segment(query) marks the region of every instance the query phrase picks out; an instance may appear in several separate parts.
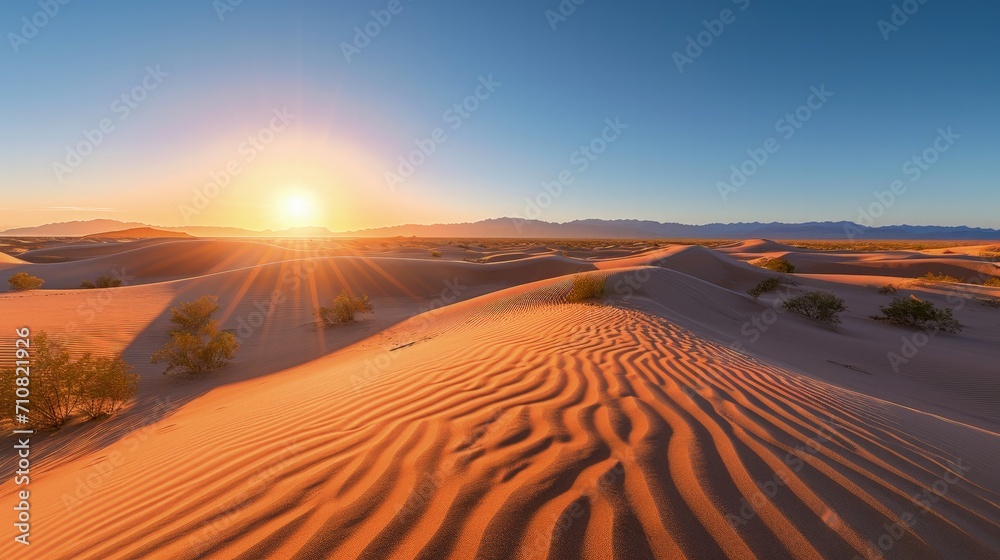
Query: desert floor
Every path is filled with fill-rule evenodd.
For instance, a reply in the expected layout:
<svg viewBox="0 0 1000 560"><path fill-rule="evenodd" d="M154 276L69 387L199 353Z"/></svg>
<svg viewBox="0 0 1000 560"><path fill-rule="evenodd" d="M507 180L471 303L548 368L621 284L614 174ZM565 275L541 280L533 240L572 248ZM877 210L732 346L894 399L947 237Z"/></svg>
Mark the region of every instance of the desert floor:
<svg viewBox="0 0 1000 560"><path fill-rule="evenodd" d="M645 242L396 240L173 240L37 242L0 258L0 278L22 270L45 279L43 290L0 293L0 354L9 361L18 326L63 338L75 352L122 353L142 377L136 401L113 418L71 424L31 439L31 547L13 543L14 455L9 434L2 443L3 558L60 559L169 558L596 558L956 558L1000 558L1000 312L975 298L1000 297L1000 289L976 285L976 279L1000 275L1000 267L979 255L988 247L939 245L924 249L823 250L758 240L700 246ZM149 356L168 339L170 307L206 294L219 296L221 325L237 334L243 346L231 365L196 379L162 375ZM869 319L892 299L877 290L886 283L951 309L965 328L961 334L926 335ZM839 331L779 308L780 298L815 288L835 292L849 305ZM320 329L312 313L344 289L370 296L376 311L353 324ZM774 273L748 264L763 257L786 257L797 269L778 290L755 301L746 291ZM598 303L570 303L565 299L577 274L605 276L606 296ZM125 279L122 288L80 290L80 281L110 273ZM949 284L915 280L930 271L965 278L971 283Z"/></svg>

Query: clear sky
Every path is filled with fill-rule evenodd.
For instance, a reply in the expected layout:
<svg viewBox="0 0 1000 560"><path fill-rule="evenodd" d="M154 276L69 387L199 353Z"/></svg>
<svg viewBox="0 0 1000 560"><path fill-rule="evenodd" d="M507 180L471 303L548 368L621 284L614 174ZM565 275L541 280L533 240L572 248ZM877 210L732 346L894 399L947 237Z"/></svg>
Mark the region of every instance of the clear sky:
<svg viewBox="0 0 1000 560"><path fill-rule="evenodd" d="M872 209L871 224L925 224L1000 227L1000 107L1000 3L989 0L700 1L522 0L375 0L344 2L278 0L186 0L147 2L60 0L7 0L0 4L2 90L0 156L0 228L103 217L165 225L229 225L257 229L319 224L335 230L519 216L560 222L581 218L630 218L689 223L760 221L862 220L858 208Z"/></svg>

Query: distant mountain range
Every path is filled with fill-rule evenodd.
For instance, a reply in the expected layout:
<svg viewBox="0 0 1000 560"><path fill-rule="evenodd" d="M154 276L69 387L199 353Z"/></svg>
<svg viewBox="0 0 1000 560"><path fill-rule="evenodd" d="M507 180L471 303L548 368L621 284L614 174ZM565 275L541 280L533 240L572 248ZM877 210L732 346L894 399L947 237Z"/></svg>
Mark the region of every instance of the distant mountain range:
<svg viewBox="0 0 1000 560"><path fill-rule="evenodd" d="M742 223L693 225L635 220L610 220L590 219L559 223L511 218L498 218L468 223L421 225L413 224L336 233L324 227L310 227L256 231L239 228L198 226L176 227L151 226L147 224L104 219L55 223L34 227L18 228L0 232L2 236L39 237L77 237L134 228L153 228L172 232L181 232L200 237L390 237L403 236L455 238L609 238L630 239L674 238L731 239L766 238L788 239L973 240L1000 240L1000 230L962 226L919 226L907 225L868 227L849 222L765 223L754 222Z"/></svg>

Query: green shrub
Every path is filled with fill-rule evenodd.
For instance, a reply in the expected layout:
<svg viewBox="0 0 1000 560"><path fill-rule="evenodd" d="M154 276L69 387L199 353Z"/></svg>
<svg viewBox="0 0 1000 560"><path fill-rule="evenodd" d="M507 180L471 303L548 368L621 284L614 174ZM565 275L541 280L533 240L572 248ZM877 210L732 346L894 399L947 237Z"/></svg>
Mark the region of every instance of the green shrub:
<svg viewBox="0 0 1000 560"><path fill-rule="evenodd" d="M167 367L163 374L179 371L183 374L195 374L219 369L231 361L241 345L232 333L219 330L218 323L212 316L218 310L217 297L206 295L194 301L183 303L171 309L171 322L177 325L168 332L172 340L155 352L151 358L152 363L167 362Z"/></svg>
<svg viewBox="0 0 1000 560"><path fill-rule="evenodd" d="M12 290L19 291L26 291L40 288L44 283L43 279L33 276L25 272L18 272L11 276L8 281L11 286Z"/></svg>
<svg viewBox="0 0 1000 560"><path fill-rule="evenodd" d="M890 306L880 306L883 316L871 316L872 319L894 325L915 328L930 331L943 331L951 333L960 333L963 327L954 317L951 309L937 309L932 302L923 300L911 295L910 298L894 298Z"/></svg>
<svg viewBox="0 0 1000 560"><path fill-rule="evenodd" d="M884 284L879 290L879 294L885 295L897 293L897 288L892 284Z"/></svg>
<svg viewBox="0 0 1000 560"><path fill-rule="evenodd" d="M82 280L80 286L81 289L95 289L96 287L93 283L87 280Z"/></svg>
<svg viewBox="0 0 1000 560"><path fill-rule="evenodd" d="M431 254L432 257L441 257L442 255L442 253L438 251L432 251Z"/></svg>
<svg viewBox="0 0 1000 560"><path fill-rule="evenodd" d="M771 292L780 286L780 280L776 277L769 277L758 283L754 288L750 289L747 293L752 296L755 300L765 293Z"/></svg>
<svg viewBox="0 0 1000 560"><path fill-rule="evenodd" d="M754 263L755 266L782 273L795 273L795 268L786 258L764 258Z"/></svg>
<svg viewBox="0 0 1000 560"><path fill-rule="evenodd" d="M1000 287L1000 276L995 276L988 279L983 282L983 286L992 287Z"/></svg>
<svg viewBox="0 0 1000 560"><path fill-rule="evenodd" d="M964 281L962 279L947 275L943 274L928 273L918 278L926 282L943 283L960 283Z"/></svg>
<svg viewBox="0 0 1000 560"><path fill-rule="evenodd" d="M839 314L847 309L844 300L829 292L813 291L785 300L782 305L785 310L792 311L822 322L836 329L841 322Z"/></svg>
<svg viewBox="0 0 1000 560"><path fill-rule="evenodd" d="M137 392L139 376L131 372L132 368L120 355L93 358L87 353L76 365L81 370L82 381L79 409L89 418L95 418L104 415L110 415L120 410Z"/></svg>
<svg viewBox="0 0 1000 560"><path fill-rule="evenodd" d="M578 302L590 299L599 299L604 296L605 286L605 279L603 276L591 275L576 275L573 279L573 286L567 296L568 302Z"/></svg>
<svg viewBox="0 0 1000 560"><path fill-rule="evenodd" d="M374 313L374 306L369 300L367 294L360 297L353 297L348 294L346 290L342 290L340 294L334 299L331 307L321 307L317 309L316 314L325 326L331 326L351 322L355 320L356 313Z"/></svg>
<svg viewBox="0 0 1000 560"><path fill-rule="evenodd" d="M118 287L122 286L122 281L119 279L109 275L108 275L98 277L96 284L96 288L111 288Z"/></svg>
<svg viewBox="0 0 1000 560"><path fill-rule="evenodd" d="M31 349L29 412L30 426L39 429L58 428L76 413L81 412L89 418L117 412L135 395L138 383L138 375L131 373L131 366L119 355L95 358L89 353L74 361L63 344L50 338L43 330L33 335ZM0 370L0 420L9 423L14 423L16 369Z"/></svg>

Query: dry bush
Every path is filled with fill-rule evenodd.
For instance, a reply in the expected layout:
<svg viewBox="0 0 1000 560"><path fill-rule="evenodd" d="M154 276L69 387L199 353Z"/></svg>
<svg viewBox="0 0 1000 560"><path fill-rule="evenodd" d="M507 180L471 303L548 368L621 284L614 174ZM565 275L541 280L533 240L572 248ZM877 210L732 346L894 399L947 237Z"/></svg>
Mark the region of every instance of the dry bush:
<svg viewBox="0 0 1000 560"><path fill-rule="evenodd" d="M567 296L567 300L571 302L578 302L590 299L599 299L604 296L605 288L605 277L594 275L578 275L573 277L573 286Z"/></svg>
<svg viewBox="0 0 1000 560"><path fill-rule="evenodd" d="M983 286L992 287L1000 287L1000 276L995 276L988 279L983 282Z"/></svg>
<svg viewBox="0 0 1000 560"><path fill-rule="evenodd" d="M30 427L42 429L60 427L78 411L90 418L117 412L133 397L137 389L138 375L131 373L131 366L119 355L94 358L89 353L74 361L63 344L50 338L46 332L42 331L35 334L32 340L31 352L29 409ZM15 369L0 370L0 420L13 424L16 375Z"/></svg>
<svg viewBox="0 0 1000 560"><path fill-rule="evenodd" d="M442 255L443 254L439 251L432 251L431 254L432 257L441 257Z"/></svg>
<svg viewBox="0 0 1000 560"><path fill-rule="evenodd" d="M316 314L325 326L331 326L351 322L355 320L356 313L374 313L374 306L369 300L367 294L360 297L353 297L348 294L346 290L342 290L340 294L335 298L331 307L321 307L316 310Z"/></svg>
<svg viewBox="0 0 1000 560"><path fill-rule="evenodd" d="M219 330L217 321L212 317L219 307L216 296L205 295L195 301L183 303L171 309L171 322L177 326L168 331L172 340L155 352L151 358L152 363L167 362L166 374L178 371L184 374L196 374L219 369L231 361L241 345L232 333Z"/></svg>
<svg viewBox="0 0 1000 560"><path fill-rule="evenodd" d="M776 277L769 277L758 283L754 288L750 289L747 293L752 296L755 300L765 293L771 292L780 286L780 280Z"/></svg>
<svg viewBox="0 0 1000 560"><path fill-rule="evenodd" d="M92 358L88 353L77 364L82 376L82 383L79 408L88 418L95 418L104 415L110 415L120 410L136 393L138 387L139 375L132 373L132 368L120 355Z"/></svg>
<svg viewBox="0 0 1000 560"><path fill-rule="evenodd" d="M936 283L959 283L963 282L963 279L944 274L943 273L937 274L930 272L918 278L919 280Z"/></svg>
<svg viewBox="0 0 1000 560"><path fill-rule="evenodd" d="M910 298L894 298L890 306L880 306L883 316L870 316L874 320L894 325L915 328L931 332L942 331L953 333L961 332L963 326L954 317L951 309L937 309L932 302L920 299L911 295Z"/></svg>
<svg viewBox="0 0 1000 560"><path fill-rule="evenodd" d="M784 273L795 273L795 268L787 259L778 257L779 258L764 258L752 263L756 266L777 272Z"/></svg>
<svg viewBox="0 0 1000 560"><path fill-rule="evenodd" d="M8 280L12 290L19 291L24 291L38 289L44 284L44 280L40 278L31 275L25 272L18 272L11 276Z"/></svg>
<svg viewBox="0 0 1000 560"><path fill-rule="evenodd" d="M782 305L785 310L792 311L822 322L835 329L842 322L838 314L847 310L844 300L829 292L813 291L785 300Z"/></svg>

